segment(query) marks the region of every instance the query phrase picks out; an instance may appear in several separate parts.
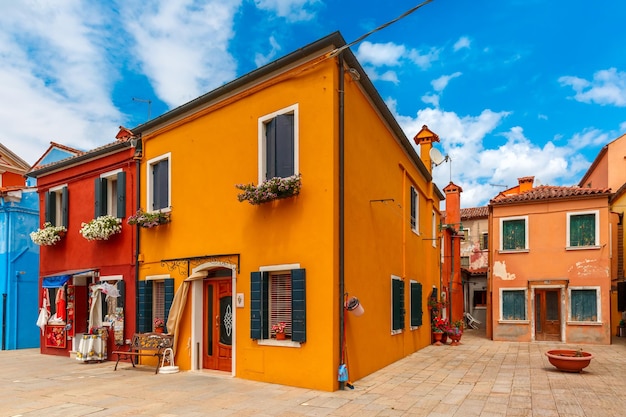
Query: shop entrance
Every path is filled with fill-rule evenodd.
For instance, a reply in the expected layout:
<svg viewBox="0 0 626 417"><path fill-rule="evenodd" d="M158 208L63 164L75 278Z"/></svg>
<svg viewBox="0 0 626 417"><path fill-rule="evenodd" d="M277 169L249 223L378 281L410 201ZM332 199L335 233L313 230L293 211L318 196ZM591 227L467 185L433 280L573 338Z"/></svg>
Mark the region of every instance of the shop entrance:
<svg viewBox="0 0 626 417"><path fill-rule="evenodd" d="M203 358L202 362L203 368L230 372L232 368L233 311L232 308L232 282L229 277L228 279L208 279L204 281L203 290L203 315L204 319L203 330Z"/></svg>
<svg viewBox="0 0 626 417"><path fill-rule="evenodd" d="M561 290L552 288L548 289L541 289L535 288L535 340L540 341L561 341L561 301Z"/></svg>

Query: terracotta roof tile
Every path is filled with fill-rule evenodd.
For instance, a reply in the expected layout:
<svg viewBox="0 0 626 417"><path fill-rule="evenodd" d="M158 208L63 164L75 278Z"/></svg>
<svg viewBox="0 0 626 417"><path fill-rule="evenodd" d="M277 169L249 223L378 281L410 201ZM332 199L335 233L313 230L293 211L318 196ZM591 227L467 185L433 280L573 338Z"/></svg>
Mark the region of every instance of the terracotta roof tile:
<svg viewBox="0 0 626 417"><path fill-rule="evenodd" d="M517 194L505 195L501 193L490 201L490 205L506 204L511 203L518 203L551 199L565 199L578 197L607 195L611 194L611 188L583 188L575 186L537 186L523 193Z"/></svg>
<svg viewBox="0 0 626 417"><path fill-rule="evenodd" d="M460 210L460 215L462 220L465 220L481 218L488 218L488 206L483 206L481 207L464 208Z"/></svg>

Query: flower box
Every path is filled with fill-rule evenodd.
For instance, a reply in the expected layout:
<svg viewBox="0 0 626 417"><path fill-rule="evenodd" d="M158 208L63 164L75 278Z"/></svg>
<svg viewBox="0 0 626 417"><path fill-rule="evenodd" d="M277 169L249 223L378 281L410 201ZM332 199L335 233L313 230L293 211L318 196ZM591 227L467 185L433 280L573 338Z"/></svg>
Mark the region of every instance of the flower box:
<svg viewBox="0 0 626 417"><path fill-rule="evenodd" d="M120 219L110 215L104 215L92 220L87 223L82 223L81 226L80 233L86 240L108 240L113 235L121 232L122 228Z"/></svg>
<svg viewBox="0 0 626 417"><path fill-rule="evenodd" d="M139 209L135 214L131 216L126 220L129 225L137 225L146 228L150 228L158 226L169 223L171 220L171 212L156 211L154 212L146 212L141 209Z"/></svg>
<svg viewBox="0 0 626 417"><path fill-rule="evenodd" d="M301 175L299 174L283 178L277 177L267 180L256 186L253 184L237 184L235 187L243 192L237 195L240 202L247 201L253 205L258 205L275 200L287 198L298 195L301 188Z"/></svg>
<svg viewBox="0 0 626 417"><path fill-rule="evenodd" d="M53 245L59 242L65 234L67 230L64 226L54 226L49 222L45 222L43 228L39 228L37 231L30 233L30 237L33 242L38 245L47 246Z"/></svg>

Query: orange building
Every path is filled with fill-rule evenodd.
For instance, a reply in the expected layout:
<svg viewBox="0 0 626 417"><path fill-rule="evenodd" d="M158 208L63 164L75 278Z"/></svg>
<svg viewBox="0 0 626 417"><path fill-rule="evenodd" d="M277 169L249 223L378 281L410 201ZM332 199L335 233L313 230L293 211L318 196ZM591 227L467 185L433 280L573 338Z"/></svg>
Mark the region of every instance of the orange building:
<svg viewBox="0 0 626 417"><path fill-rule="evenodd" d="M432 181L430 160L422 161L340 34L334 33L131 130L143 147L139 204L148 214L169 216L170 222L140 229L138 331L152 330L154 318L167 318L167 331L174 334L176 365L183 370L217 369L241 378L333 391L349 380L357 380L432 343L430 321L423 315L429 290L439 284L439 204L444 197ZM424 143L420 154L427 155L430 145ZM339 377L346 367L350 377Z"/></svg>
<svg viewBox="0 0 626 417"><path fill-rule="evenodd" d="M534 177L519 178L519 185L501 193L489 202L489 229L490 264L489 287L491 312L487 330L494 340L523 341L560 341L570 343L586 343L607 344L611 342L610 297L611 280L610 267L611 256L609 198L611 194L609 188L589 188L546 186L533 187Z"/></svg>

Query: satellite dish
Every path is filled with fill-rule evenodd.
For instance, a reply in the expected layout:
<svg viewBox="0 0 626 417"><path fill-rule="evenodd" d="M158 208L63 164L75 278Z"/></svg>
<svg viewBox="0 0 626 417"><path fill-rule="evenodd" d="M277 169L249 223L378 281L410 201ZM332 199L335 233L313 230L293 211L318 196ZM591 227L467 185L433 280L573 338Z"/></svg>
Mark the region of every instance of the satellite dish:
<svg viewBox="0 0 626 417"><path fill-rule="evenodd" d="M433 147L432 149L431 147L429 154L432 161L437 167L439 165L447 159L447 157L444 157L439 150Z"/></svg>

